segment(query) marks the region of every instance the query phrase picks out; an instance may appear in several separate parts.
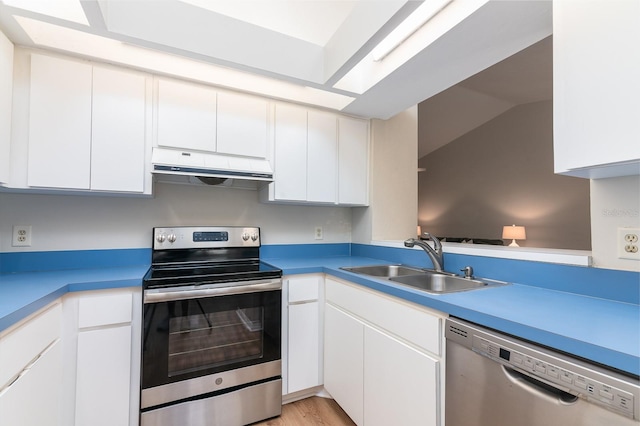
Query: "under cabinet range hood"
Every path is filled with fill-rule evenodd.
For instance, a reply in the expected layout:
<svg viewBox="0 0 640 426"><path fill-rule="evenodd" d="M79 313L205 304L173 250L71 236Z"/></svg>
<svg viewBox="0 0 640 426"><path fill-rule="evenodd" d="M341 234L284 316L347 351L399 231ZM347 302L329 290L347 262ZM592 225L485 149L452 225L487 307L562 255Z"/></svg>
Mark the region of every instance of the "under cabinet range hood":
<svg viewBox="0 0 640 426"><path fill-rule="evenodd" d="M266 159L249 157L244 157L215 153L207 153L184 150L161 148L154 147L152 153L152 172L158 176L166 177L171 176L184 176L186 183L193 182L193 177L203 184L212 185L224 184L229 179L245 181L251 181L265 184L273 181L273 172L270 164Z"/></svg>

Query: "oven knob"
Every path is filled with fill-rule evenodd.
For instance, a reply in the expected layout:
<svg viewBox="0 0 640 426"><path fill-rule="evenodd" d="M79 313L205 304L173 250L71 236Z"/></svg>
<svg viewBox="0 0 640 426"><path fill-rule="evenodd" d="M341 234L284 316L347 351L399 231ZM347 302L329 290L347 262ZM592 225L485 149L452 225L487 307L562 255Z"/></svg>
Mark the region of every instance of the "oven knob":
<svg viewBox="0 0 640 426"><path fill-rule="evenodd" d="M166 238L164 234L158 234L156 237L156 241L159 243L163 243L164 242Z"/></svg>
<svg viewBox="0 0 640 426"><path fill-rule="evenodd" d="M252 241L257 241L259 237L258 233L253 233L251 236Z"/></svg>
<svg viewBox="0 0 640 426"><path fill-rule="evenodd" d="M168 242L173 243L175 242L177 238L175 234L169 234L167 237Z"/></svg>
<svg viewBox="0 0 640 426"><path fill-rule="evenodd" d="M248 241L250 237L249 233L245 232L242 234L242 238L244 241Z"/></svg>

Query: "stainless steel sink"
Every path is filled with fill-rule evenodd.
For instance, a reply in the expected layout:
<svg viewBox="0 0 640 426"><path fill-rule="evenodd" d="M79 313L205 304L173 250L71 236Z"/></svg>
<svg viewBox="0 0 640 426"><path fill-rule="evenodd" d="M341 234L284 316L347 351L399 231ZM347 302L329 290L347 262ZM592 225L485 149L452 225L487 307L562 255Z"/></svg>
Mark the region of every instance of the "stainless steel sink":
<svg viewBox="0 0 640 426"><path fill-rule="evenodd" d="M432 294L441 294L465 291L484 288L491 286L497 286L506 285L509 283L485 279L473 278L463 278L452 273L411 267L403 265L369 265L371 266L343 267L340 269L350 272L369 276L382 279L387 279L395 283L419 289Z"/></svg>
<svg viewBox="0 0 640 426"><path fill-rule="evenodd" d="M402 265L372 265L370 266L348 267L339 268L346 271L361 274L377 277L389 278L394 277L406 276L426 273L423 269L413 268Z"/></svg>
<svg viewBox="0 0 640 426"><path fill-rule="evenodd" d="M426 274L390 278L390 281L416 288L431 293L439 294L465 291L483 288L490 286L496 286L507 285L508 283L491 280L479 279L473 279L456 276L445 275L437 273L424 273Z"/></svg>

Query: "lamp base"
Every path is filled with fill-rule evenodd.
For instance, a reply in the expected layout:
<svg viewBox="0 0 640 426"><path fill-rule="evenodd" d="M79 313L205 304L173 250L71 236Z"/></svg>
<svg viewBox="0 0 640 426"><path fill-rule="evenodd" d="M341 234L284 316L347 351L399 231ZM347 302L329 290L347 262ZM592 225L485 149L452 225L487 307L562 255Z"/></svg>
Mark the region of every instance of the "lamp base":
<svg viewBox="0 0 640 426"><path fill-rule="evenodd" d="M510 245L509 243L509 247L520 247L517 243L515 239L513 239L511 243Z"/></svg>

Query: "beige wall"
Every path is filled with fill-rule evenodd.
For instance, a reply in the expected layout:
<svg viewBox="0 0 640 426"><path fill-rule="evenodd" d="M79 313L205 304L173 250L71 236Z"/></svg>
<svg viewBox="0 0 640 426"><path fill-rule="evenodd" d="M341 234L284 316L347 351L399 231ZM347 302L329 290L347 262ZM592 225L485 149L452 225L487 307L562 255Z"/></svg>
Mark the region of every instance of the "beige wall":
<svg viewBox="0 0 640 426"><path fill-rule="evenodd" d="M589 180L553 174L552 101L544 101L517 106L421 159L418 166L428 169L419 174L419 221L424 229L438 236L501 239L502 226L511 224L526 225L527 240L519 242L520 246L587 250L591 250L590 225ZM420 116L420 120L428 123L429 117Z"/></svg>
<svg viewBox="0 0 640 426"><path fill-rule="evenodd" d="M370 206L366 208L354 208L352 215L353 230L352 241L359 243L368 243L372 241L403 240L415 234L417 211L417 139L418 135L417 118L417 105L387 120L372 120L372 134L370 178Z"/></svg>
<svg viewBox="0 0 640 426"><path fill-rule="evenodd" d="M591 180L591 214L592 222L591 227L592 233L593 249L592 253L594 266L613 269L640 271L640 260L618 259L618 252L617 229L623 227L640 228L640 176L631 176L614 178Z"/></svg>

